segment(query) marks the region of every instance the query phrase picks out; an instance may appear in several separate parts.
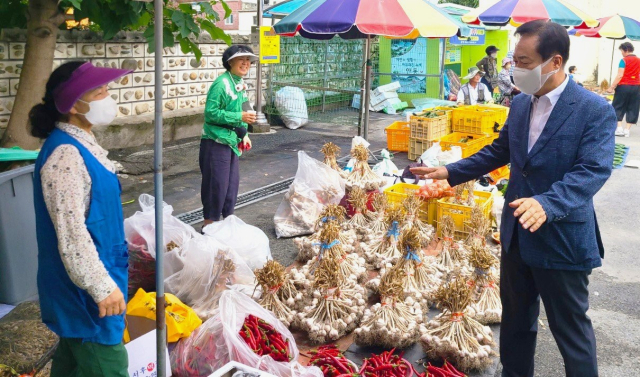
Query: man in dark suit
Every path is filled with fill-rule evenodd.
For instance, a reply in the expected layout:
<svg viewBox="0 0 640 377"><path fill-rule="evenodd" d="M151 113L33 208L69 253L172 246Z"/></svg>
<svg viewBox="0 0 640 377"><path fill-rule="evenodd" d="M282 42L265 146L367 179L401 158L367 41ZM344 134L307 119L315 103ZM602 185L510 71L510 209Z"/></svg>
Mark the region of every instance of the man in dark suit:
<svg viewBox="0 0 640 377"><path fill-rule="evenodd" d="M497 140L474 155L445 167L411 169L416 174L437 179L447 179L452 186L474 179L511 162L511 173L501 225L502 256L501 261L501 296L503 311L500 339L500 350L504 376L533 377L540 297L544 303L551 331L564 359L566 376L594 377L598 375L594 330L588 315L588 278L592 269L600 266L604 252L592 200L611 174L614 153L616 117L612 107L603 99L579 86L564 74L564 66L568 59L570 42L566 30L558 24L544 21L534 21L521 25L515 33L521 37L514 52L514 81L524 94L514 97L507 121Z"/></svg>

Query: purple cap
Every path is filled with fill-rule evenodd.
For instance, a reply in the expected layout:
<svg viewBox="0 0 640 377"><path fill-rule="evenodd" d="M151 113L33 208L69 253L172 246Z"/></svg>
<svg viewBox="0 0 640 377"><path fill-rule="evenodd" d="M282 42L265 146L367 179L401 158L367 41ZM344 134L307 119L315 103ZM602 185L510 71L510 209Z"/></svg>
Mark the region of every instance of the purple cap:
<svg viewBox="0 0 640 377"><path fill-rule="evenodd" d="M57 87L54 92L54 99L56 107L60 113L67 114L75 103L83 95L89 91L107 84L127 74L132 72L132 70L95 67L91 62L86 62L80 66L74 71L69 79Z"/></svg>

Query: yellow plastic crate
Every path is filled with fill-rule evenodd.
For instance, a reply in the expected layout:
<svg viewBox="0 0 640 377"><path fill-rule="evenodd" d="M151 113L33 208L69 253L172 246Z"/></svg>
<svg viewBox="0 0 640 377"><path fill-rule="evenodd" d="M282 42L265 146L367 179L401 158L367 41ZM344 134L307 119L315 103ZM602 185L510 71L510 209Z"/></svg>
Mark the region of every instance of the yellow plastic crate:
<svg viewBox="0 0 640 377"><path fill-rule="evenodd" d="M500 124L500 128L503 126L507 119L509 111L509 107L504 106L495 104L485 104L483 105L478 105L476 106L480 109L494 111L498 113L496 121Z"/></svg>
<svg viewBox="0 0 640 377"><path fill-rule="evenodd" d="M407 152L409 149L409 141L410 127L409 122L396 121L386 128L385 127L385 132L387 136L387 150L392 151Z"/></svg>
<svg viewBox="0 0 640 377"><path fill-rule="evenodd" d="M428 140L433 140L446 135L447 125L447 115L443 111L441 116L431 118L420 116L410 116L410 137Z"/></svg>
<svg viewBox="0 0 640 377"><path fill-rule="evenodd" d="M413 184L402 183L398 183L385 189L384 192L387 197L390 204L393 205L401 205L405 198L409 195L415 195L421 186ZM437 199L430 199L426 200L422 199L422 204L419 211L419 217L422 221L431 225L435 226L437 215Z"/></svg>
<svg viewBox="0 0 640 377"><path fill-rule="evenodd" d="M409 144L408 159L414 161L415 161L428 149L433 145L433 141L429 140L421 139L410 137L409 140Z"/></svg>
<svg viewBox="0 0 640 377"><path fill-rule="evenodd" d="M454 198L444 198L437 201L437 224L440 224L444 216L449 216L452 218L455 225L454 240L462 240L466 239L469 232L468 226L471 216L472 207L450 203ZM474 191L475 201L489 221L491 218L491 211L493 204L493 197L491 193L480 191ZM441 230L438 228L438 236L441 236Z"/></svg>
<svg viewBox="0 0 640 377"><path fill-rule="evenodd" d="M444 150L449 150L453 146L460 146L462 150L462 157L465 158L474 154L493 141L492 137L482 134L476 134L455 132L439 139L441 148ZM469 139L466 143L459 141L464 138Z"/></svg>
<svg viewBox="0 0 640 377"><path fill-rule="evenodd" d="M502 179L508 179L510 175L510 171L509 167L506 165L504 166L499 168L489 173L489 175L494 182L498 182Z"/></svg>
<svg viewBox="0 0 640 377"><path fill-rule="evenodd" d="M478 106L468 106L453 110L453 115L452 128L454 132L463 132L475 134L492 134L496 123L500 124L499 120L502 116L500 112L492 110L479 108Z"/></svg>

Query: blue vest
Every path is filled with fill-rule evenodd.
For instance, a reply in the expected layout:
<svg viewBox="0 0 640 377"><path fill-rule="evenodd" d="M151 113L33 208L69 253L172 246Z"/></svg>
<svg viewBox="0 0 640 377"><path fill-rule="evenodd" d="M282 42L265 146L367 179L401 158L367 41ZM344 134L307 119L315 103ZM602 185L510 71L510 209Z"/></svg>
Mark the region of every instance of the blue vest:
<svg viewBox="0 0 640 377"><path fill-rule="evenodd" d="M123 216L120 198L121 187L116 175L108 170L81 144L73 137L56 128L44 143L35 165L34 182L34 199L38 247L38 269L37 280L42 317L42 321L57 335L64 338L77 338L90 342L107 345L115 345L121 343L125 325L124 315L99 318L98 306L86 291L76 286L70 279L66 271L59 253L57 235L44 201L40 176L40 170L56 147L66 144L75 146L80 152L92 181L90 207L85 223L96 247L100 259L121 291L126 295L128 280L128 252L124 234Z"/></svg>

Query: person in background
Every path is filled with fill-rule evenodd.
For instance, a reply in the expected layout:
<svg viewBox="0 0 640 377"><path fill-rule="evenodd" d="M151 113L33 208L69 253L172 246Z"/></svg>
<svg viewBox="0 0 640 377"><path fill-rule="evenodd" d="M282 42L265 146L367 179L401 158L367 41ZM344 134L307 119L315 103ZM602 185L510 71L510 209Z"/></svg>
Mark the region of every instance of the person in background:
<svg viewBox="0 0 640 377"><path fill-rule="evenodd" d="M249 73L252 63L258 59L250 47L242 45L233 45L225 50L222 57L223 66L227 70L215 80L208 92L204 115L205 120L201 140L199 159L199 164L202 175L201 196L203 207L204 222L203 227L227 217L233 214L239 188L239 168L238 161L242 151L250 149L252 144L248 136L248 124L256 123L256 112L249 109L247 94L247 86L242 79Z"/></svg>
<svg viewBox="0 0 640 377"><path fill-rule="evenodd" d="M620 136L629 137L631 126L637 123L640 110L640 59L634 53L634 46L629 42L623 42L619 48L623 57L619 65L618 73L611 86L608 91L611 93L615 92L612 104L616 112L618 121L618 126L615 132L615 136ZM622 121L626 118L626 128L623 128Z"/></svg>
<svg viewBox="0 0 640 377"><path fill-rule="evenodd" d="M513 58L514 50L509 50L506 57L507 58L509 59L509 61L513 62ZM509 71L510 79L512 83L514 82L513 77L513 63L510 67Z"/></svg>
<svg viewBox="0 0 640 377"><path fill-rule="evenodd" d="M510 162L511 168L508 188L506 192L500 232L501 243L500 292L503 311L499 343L503 377L533 377L540 305L542 299L551 331L562 356L566 377L598 377L596 340L592 323L587 313L589 306L589 277L593 269L601 266L604 250L592 199L611 175L615 149L616 116L612 107L601 97L579 86L568 78L564 71L564 66L569 57L570 45L569 35L563 26L543 19L522 24L515 32L520 38L515 50L514 81L523 94L514 97L507 120L497 140L470 157L443 167L431 168L412 168L411 172L429 179L447 179L452 187L481 176Z"/></svg>
<svg viewBox="0 0 640 377"><path fill-rule="evenodd" d="M577 67L575 66L570 66L568 71L569 73L569 79L575 81L578 85L583 86L583 85L580 80L577 70Z"/></svg>
<svg viewBox="0 0 640 377"><path fill-rule="evenodd" d="M492 45L487 47L485 51L487 55L479 61L478 61L476 65L479 70L486 74L482 77L482 82L486 85L489 90L489 92L493 93L495 88L499 87L498 86L497 52L500 50L495 46Z"/></svg>
<svg viewBox="0 0 640 377"><path fill-rule="evenodd" d="M61 338L52 360L51 377L85 376L128 377L128 357L122 341L125 325L124 315L126 304L123 293L128 291L128 249L125 239L120 185L113 162L107 158L108 152L98 145L91 128L110 124L116 116L117 104L107 91L107 84L131 72L127 70L94 67L91 62L73 61L61 65L50 75L42 103L33 107L29 115L32 135L45 140L35 164L34 181L34 199L38 248L38 270L37 279L42 321Z"/></svg>
<svg viewBox="0 0 640 377"><path fill-rule="evenodd" d="M485 73L481 71L476 67L470 67L468 71L468 75L462 78L469 80L467 83L461 86L457 96L457 103L463 105L471 105L489 103L493 103L493 98L491 93L488 88L481 80Z"/></svg>
<svg viewBox="0 0 640 377"><path fill-rule="evenodd" d="M498 83L502 99L501 103L505 106L509 106L512 100L514 95L520 94L520 91L515 84L511 81L510 74L510 70L512 65L512 61L508 58L504 58L502 61L502 69L498 76L499 80Z"/></svg>

